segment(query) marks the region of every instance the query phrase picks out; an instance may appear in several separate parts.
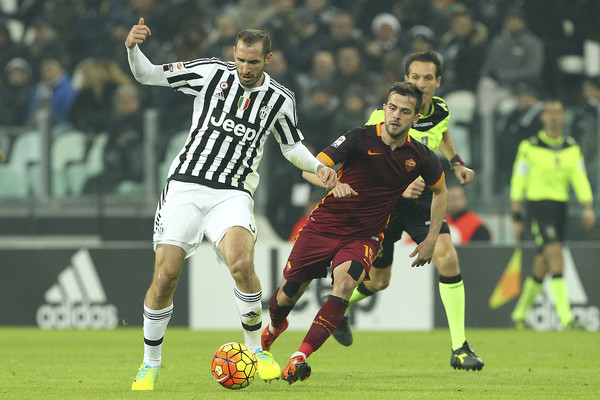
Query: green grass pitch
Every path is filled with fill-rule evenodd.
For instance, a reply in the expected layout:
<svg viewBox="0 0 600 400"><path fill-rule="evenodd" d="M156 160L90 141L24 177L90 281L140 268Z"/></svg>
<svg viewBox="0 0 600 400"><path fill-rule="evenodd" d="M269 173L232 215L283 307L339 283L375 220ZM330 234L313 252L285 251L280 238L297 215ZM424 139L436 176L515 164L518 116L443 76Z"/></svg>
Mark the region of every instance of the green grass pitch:
<svg viewBox="0 0 600 400"><path fill-rule="evenodd" d="M600 339L597 332L519 332L511 330L468 330L468 338L485 363L483 370L479 372L454 370L449 366L450 354L449 334L446 329L429 332L355 332L355 345L345 348L331 339L309 358L313 375L306 381L290 385L281 380L266 384L257 378L248 388L234 391L221 388L210 374L210 361L215 350L225 342L241 340L241 331L194 331L178 328L168 328L163 349L163 367L154 392L131 392L130 386L141 360L143 348L142 329L128 327L110 331L44 331L34 328L0 328L0 399L264 399L268 400L317 399L544 399L600 399ZM277 361L284 367L292 352L297 350L304 332L285 332L271 348Z"/></svg>

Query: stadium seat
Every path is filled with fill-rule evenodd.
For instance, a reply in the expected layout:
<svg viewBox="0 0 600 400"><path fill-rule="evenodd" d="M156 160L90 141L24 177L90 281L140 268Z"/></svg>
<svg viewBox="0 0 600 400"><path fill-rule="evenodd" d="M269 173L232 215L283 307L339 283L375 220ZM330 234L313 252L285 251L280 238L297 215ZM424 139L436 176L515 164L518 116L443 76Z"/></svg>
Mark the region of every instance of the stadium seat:
<svg viewBox="0 0 600 400"><path fill-rule="evenodd" d="M159 187L161 187L166 181L169 169L171 164L173 160L177 155L185 143L188 135L188 131L181 131L173 136L168 142L167 148L165 154L163 161L160 164L158 170L158 177Z"/></svg>
<svg viewBox="0 0 600 400"><path fill-rule="evenodd" d="M38 131L33 130L22 133L14 138L14 142L10 151L8 162L0 164L0 197L7 198L24 198L39 193L40 183L41 183L40 174L41 142L41 136Z"/></svg>
<svg viewBox="0 0 600 400"><path fill-rule="evenodd" d="M9 152L10 152L11 138L8 132L7 133L4 129L0 128L0 149L3 153L5 162L8 160Z"/></svg>
<svg viewBox="0 0 600 400"><path fill-rule="evenodd" d="M80 195L83 191L86 182L89 178L98 174L104 170L104 151L110 134L104 132L96 135L93 139L86 156L81 163L73 164L67 171L67 178L70 183L71 190L73 195Z"/></svg>
<svg viewBox="0 0 600 400"><path fill-rule="evenodd" d="M468 164L471 160L471 150L470 125L473 120L476 103L476 97L474 93L464 90L460 90L449 93L444 97L451 113L448 129L451 135L455 147L463 160Z"/></svg>
<svg viewBox="0 0 600 400"><path fill-rule="evenodd" d="M69 171L73 166L84 162L86 150L87 136L82 132L74 130L60 133L53 142L51 148L52 178L52 194L57 197L72 196L77 190L74 186L73 178Z"/></svg>

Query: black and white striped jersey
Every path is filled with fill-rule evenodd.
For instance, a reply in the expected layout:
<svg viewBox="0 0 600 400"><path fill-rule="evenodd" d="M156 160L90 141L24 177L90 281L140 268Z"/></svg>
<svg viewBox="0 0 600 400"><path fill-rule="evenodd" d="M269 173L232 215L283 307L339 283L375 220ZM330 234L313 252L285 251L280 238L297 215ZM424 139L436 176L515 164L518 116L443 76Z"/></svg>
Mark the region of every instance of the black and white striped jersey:
<svg viewBox="0 0 600 400"><path fill-rule="evenodd" d="M198 183L215 188L238 189L253 194L259 182L258 167L261 160L266 139L272 132L279 143L292 144L303 140L302 132L298 131L295 98L293 93L282 85L271 79L266 72L263 85L249 89L242 85L237 74L234 62L223 62L215 58L164 64L163 70L170 86L174 89L195 97L193 107L192 124L185 144L170 166L168 179Z"/></svg>

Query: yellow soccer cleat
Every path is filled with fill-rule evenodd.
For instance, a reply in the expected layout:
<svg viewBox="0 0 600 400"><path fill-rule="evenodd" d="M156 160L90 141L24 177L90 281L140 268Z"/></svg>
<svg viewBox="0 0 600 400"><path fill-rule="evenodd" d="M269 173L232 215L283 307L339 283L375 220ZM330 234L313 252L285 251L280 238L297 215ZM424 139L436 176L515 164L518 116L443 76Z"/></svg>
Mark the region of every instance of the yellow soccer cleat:
<svg viewBox="0 0 600 400"><path fill-rule="evenodd" d="M143 362L138 370L138 373L131 386L131 390L154 390L156 380L158 379L160 367L151 367Z"/></svg>
<svg viewBox="0 0 600 400"><path fill-rule="evenodd" d="M270 381L275 379L279 379L281 374L281 369L277 362L273 358L272 354L266 351L259 350L255 354L258 362L257 371L259 377L265 381Z"/></svg>

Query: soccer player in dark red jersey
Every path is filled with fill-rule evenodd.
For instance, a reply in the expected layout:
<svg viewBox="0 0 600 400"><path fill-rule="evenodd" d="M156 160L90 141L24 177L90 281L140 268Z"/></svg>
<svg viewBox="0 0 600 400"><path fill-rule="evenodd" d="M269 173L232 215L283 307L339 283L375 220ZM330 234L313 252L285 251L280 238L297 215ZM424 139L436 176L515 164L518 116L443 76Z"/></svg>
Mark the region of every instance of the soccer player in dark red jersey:
<svg viewBox="0 0 600 400"><path fill-rule="evenodd" d="M339 138L316 157L329 167L340 164L337 184L311 213L306 224L299 234L284 269L282 282L270 298L269 307L271 322L262 332L262 347L268 350L274 341L288 326L287 316L313 279L326 277L328 266L332 268L333 286L331 294L316 316L302 343L282 373L282 378L291 383L309 378L311 370L306 359L323 344L340 323L353 291L368 275L373 259L377 255L390 214L396 202L410 183L420 175L433 193L431 208L431 225L426 239L419 244L410 256L415 258L411 266L418 267L430 262L446 210L447 194L443 169L437 156L424 145L408 136L408 131L418 119L423 93L416 85L407 82L393 84L388 93L387 101L383 106L385 121L376 125L362 126L350 131ZM315 174L302 174L314 184L322 186Z"/></svg>

